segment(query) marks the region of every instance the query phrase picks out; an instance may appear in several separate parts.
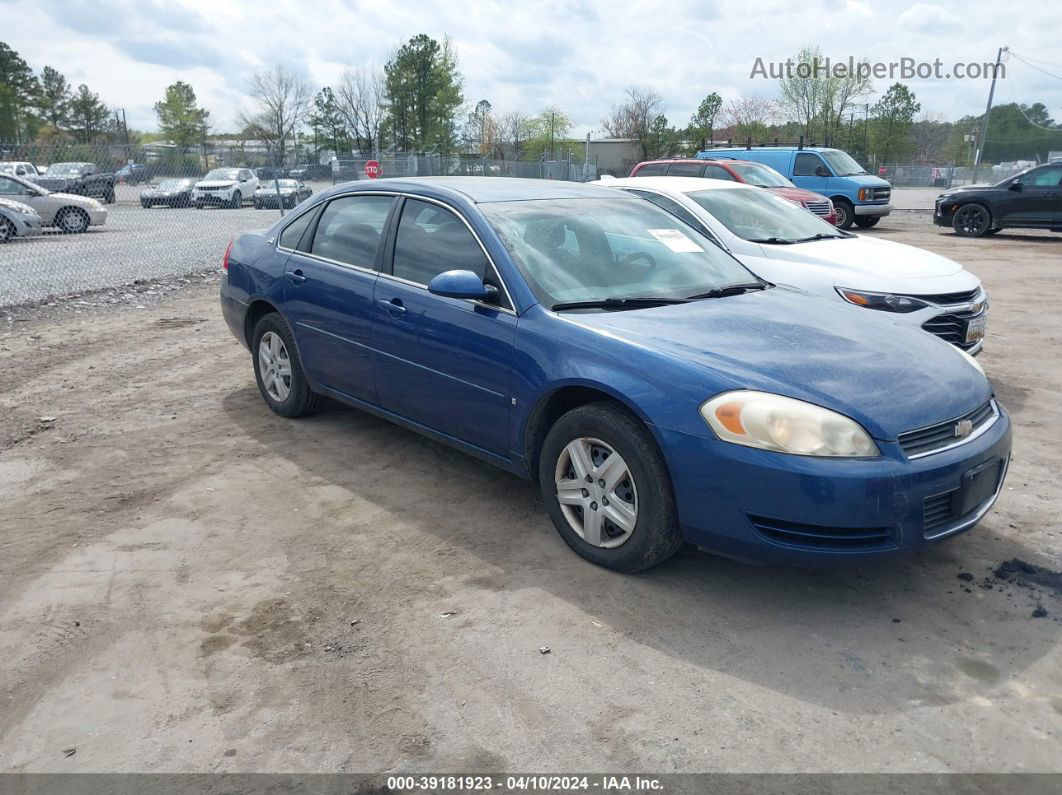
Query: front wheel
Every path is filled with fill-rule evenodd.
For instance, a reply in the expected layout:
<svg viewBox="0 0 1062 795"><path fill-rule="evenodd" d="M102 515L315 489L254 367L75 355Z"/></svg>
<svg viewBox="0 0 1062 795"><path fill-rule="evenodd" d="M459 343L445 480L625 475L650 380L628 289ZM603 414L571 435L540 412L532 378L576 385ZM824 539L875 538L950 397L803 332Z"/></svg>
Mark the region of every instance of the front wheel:
<svg viewBox="0 0 1062 795"><path fill-rule="evenodd" d="M57 218L57 224L63 233L73 234L86 232L89 227L90 220L86 212L79 208L68 208L61 211Z"/></svg>
<svg viewBox="0 0 1062 795"><path fill-rule="evenodd" d="M0 217L0 244L4 244L15 238L16 234L16 230L13 223L8 219Z"/></svg>
<svg viewBox="0 0 1062 795"><path fill-rule="evenodd" d="M838 199L834 203L836 217L834 222L836 227L845 230L850 229L855 218L853 205L846 200Z"/></svg>
<svg viewBox="0 0 1062 795"><path fill-rule="evenodd" d="M280 314L273 312L264 316L257 322L252 337L253 366L259 390L270 409L282 416L293 418L307 415L317 411L322 397L311 390L302 367L290 328Z"/></svg>
<svg viewBox="0 0 1062 795"><path fill-rule="evenodd" d="M236 191L233 195L230 204L230 208L237 209L242 207L242 195L240 191Z"/></svg>
<svg viewBox="0 0 1062 795"><path fill-rule="evenodd" d="M113 187L110 187L105 190L103 197L106 204L111 204L115 203L116 199L115 191Z"/></svg>
<svg viewBox="0 0 1062 795"><path fill-rule="evenodd" d="M553 523L566 543L578 554L597 565L630 574L669 559L683 545L669 475L660 452L644 424L621 407L606 401L580 406L561 417L549 431L542 448L539 467L540 491Z"/></svg>
<svg viewBox="0 0 1062 795"><path fill-rule="evenodd" d="M977 204L967 204L959 207L955 212L952 223L953 229L957 235L967 237L979 237L985 235L991 227L991 215L984 206Z"/></svg>
<svg viewBox="0 0 1062 795"><path fill-rule="evenodd" d="M880 220L881 216L855 216L854 221L855 225L864 229L870 228L876 225Z"/></svg>

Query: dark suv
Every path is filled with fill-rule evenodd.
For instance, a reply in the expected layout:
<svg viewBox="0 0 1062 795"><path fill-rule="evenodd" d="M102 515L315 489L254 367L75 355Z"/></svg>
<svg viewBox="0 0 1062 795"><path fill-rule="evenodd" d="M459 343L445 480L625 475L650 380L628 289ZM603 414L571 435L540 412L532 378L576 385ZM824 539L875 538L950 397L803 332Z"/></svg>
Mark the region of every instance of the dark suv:
<svg viewBox="0 0 1062 795"><path fill-rule="evenodd" d="M959 236L977 237L994 234L1005 228L1039 228L1062 232L1062 163L1054 163L1035 167L1012 176L994 185L965 186L943 193L936 200L933 223L943 226L951 226Z"/></svg>

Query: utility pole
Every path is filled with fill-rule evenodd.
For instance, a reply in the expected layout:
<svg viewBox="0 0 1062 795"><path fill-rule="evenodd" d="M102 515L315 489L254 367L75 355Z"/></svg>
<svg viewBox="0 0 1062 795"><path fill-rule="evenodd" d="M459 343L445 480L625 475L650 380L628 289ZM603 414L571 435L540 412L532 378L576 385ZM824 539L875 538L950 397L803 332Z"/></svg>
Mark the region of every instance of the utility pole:
<svg viewBox="0 0 1062 795"><path fill-rule="evenodd" d="M976 183L979 166L985 142L990 113L993 101L995 87L999 69L1001 64L1003 53L1009 51L1009 46L1001 46L997 53L997 58L994 67L986 109L980 132L980 139L974 154L973 170L971 184Z"/></svg>

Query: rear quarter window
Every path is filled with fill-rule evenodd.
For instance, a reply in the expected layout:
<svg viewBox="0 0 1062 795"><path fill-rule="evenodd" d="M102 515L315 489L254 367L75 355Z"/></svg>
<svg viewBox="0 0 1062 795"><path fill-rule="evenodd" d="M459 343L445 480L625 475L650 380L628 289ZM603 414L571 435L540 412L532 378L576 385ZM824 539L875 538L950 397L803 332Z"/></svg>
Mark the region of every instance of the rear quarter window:
<svg viewBox="0 0 1062 795"><path fill-rule="evenodd" d="M664 176L667 172L667 163L649 163L638 168L634 175L635 177Z"/></svg>

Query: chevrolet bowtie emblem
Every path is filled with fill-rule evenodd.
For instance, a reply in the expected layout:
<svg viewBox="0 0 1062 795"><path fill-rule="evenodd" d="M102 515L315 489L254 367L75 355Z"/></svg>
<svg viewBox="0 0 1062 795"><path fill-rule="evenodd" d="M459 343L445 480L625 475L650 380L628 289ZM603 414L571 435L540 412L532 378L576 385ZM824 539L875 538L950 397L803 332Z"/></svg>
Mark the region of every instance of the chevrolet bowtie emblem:
<svg viewBox="0 0 1062 795"><path fill-rule="evenodd" d="M958 438L966 438L972 433L973 427L973 422L970 420L962 420L957 422L954 428L954 436Z"/></svg>

